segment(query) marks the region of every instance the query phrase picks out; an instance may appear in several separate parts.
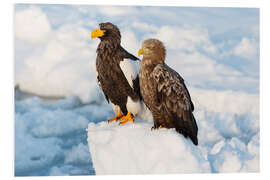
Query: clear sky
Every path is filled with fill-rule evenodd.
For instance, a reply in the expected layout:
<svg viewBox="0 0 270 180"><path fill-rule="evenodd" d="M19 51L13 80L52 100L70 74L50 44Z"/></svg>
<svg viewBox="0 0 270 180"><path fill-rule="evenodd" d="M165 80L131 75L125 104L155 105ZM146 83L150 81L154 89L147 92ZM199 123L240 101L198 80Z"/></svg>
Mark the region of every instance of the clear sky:
<svg viewBox="0 0 270 180"><path fill-rule="evenodd" d="M30 5L16 4L15 9L15 82L20 85L23 89L43 94L64 95L83 94L94 86L87 82L95 80L94 71L95 52L99 39L90 40L90 32L98 27L98 23L110 21L119 27L122 35L122 44L127 50L136 55L143 40L149 38L157 38L164 42L167 49L167 64L174 68L186 81L187 85L197 88L208 89L220 91L240 91L259 94L259 9L253 8L223 8L179 7L128 6L51 5Z"/></svg>

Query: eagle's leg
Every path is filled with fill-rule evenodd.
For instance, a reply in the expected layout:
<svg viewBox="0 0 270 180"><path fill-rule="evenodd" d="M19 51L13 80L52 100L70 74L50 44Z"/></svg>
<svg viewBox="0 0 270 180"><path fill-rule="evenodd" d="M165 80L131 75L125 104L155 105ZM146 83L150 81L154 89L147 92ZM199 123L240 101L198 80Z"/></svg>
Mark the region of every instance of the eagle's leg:
<svg viewBox="0 0 270 180"><path fill-rule="evenodd" d="M128 122L128 121L133 122L134 122L133 116L131 112L128 112L126 116L124 116L119 119L120 123L120 125L122 125Z"/></svg>
<svg viewBox="0 0 270 180"><path fill-rule="evenodd" d="M152 130L159 129L164 127L161 122L162 122L160 118L158 116L154 115L153 114L154 120L154 124L151 129Z"/></svg>
<svg viewBox="0 0 270 180"><path fill-rule="evenodd" d="M121 112L120 108L118 108L118 111L115 117L109 120L108 119L108 123L110 123L114 121L119 119L120 118L124 116Z"/></svg>
<svg viewBox="0 0 270 180"><path fill-rule="evenodd" d="M157 129L160 129L164 127L161 125L158 127L154 125L155 126L152 126L151 130L155 129L153 130Z"/></svg>

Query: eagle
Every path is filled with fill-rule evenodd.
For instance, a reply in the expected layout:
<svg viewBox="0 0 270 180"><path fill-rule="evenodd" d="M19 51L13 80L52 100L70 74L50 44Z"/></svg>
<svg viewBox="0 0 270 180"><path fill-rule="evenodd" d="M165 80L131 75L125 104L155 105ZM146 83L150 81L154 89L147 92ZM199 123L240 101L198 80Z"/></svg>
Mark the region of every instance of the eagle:
<svg viewBox="0 0 270 180"><path fill-rule="evenodd" d="M197 137L198 129L193 113L194 109L194 106L192 102L191 97L182 77L174 70L167 65L164 61L166 56L166 50L162 42L156 39L148 39L142 42L142 48L138 52L138 56L143 55L139 72L139 78L140 90L142 98L146 106L149 108L153 115L154 123L153 129L162 128L174 128L179 133L183 135L187 138L190 138L194 145L198 145L198 141Z"/></svg>
<svg viewBox="0 0 270 180"><path fill-rule="evenodd" d="M91 32L91 39L97 38L101 39L96 51L97 53L96 62L97 80L100 87L103 92L108 103L111 103L116 114L116 116L110 119L109 122L120 121L120 124L124 124L128 122L134 122L134 116L145 112L144 105L140 98L139 79L138 73L139 69L139 65L131 62L138 62L139 58L136 57L125 50L121 45L121 36L119 28L115 25L109 22L104 23L100 23L98 28Z"/></svg>

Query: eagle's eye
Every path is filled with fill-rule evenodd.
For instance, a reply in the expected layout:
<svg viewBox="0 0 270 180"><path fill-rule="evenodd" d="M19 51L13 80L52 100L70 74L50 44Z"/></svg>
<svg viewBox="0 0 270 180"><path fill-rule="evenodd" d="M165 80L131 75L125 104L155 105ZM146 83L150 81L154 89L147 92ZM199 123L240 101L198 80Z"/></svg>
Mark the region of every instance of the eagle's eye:
<svg viewBox="0 0 270 180"><path fill-rule="evenodd" d="M103 23L99 24L100 29L103 30L105 29L103 28L105 28Z"/></svg>
<svg viewBox="0 0 270 180"><path fill-rule="evenodd" d="M154 47L149 46L147 47L146 48L148 52L154 49L152 48Z"/></svg>

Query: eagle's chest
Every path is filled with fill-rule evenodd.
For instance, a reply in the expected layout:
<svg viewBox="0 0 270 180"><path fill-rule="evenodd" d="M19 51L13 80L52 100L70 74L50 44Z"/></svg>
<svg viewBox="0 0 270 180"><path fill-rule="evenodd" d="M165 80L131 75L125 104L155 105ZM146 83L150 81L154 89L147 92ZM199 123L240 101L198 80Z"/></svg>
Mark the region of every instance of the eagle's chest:
<svg viewBox="0 0 270 180"><path fill-rule="evenodd" d="M98 55L96 59L96 69L99 77L103 79L110 79L116 74L121 71L120 68L119 64L116 61L114 57L104 57L100 55Z"/></svg>
<svg viewBox="0 0 270 180"><path fill-rule="evenodd" d="M140 86L141 94L145 103L148 107L153 103L155 98L156 98L154 80L151 76L151 71L150 71L146 69L141 68L140 71L139 76L140 82Z"/></svg>

